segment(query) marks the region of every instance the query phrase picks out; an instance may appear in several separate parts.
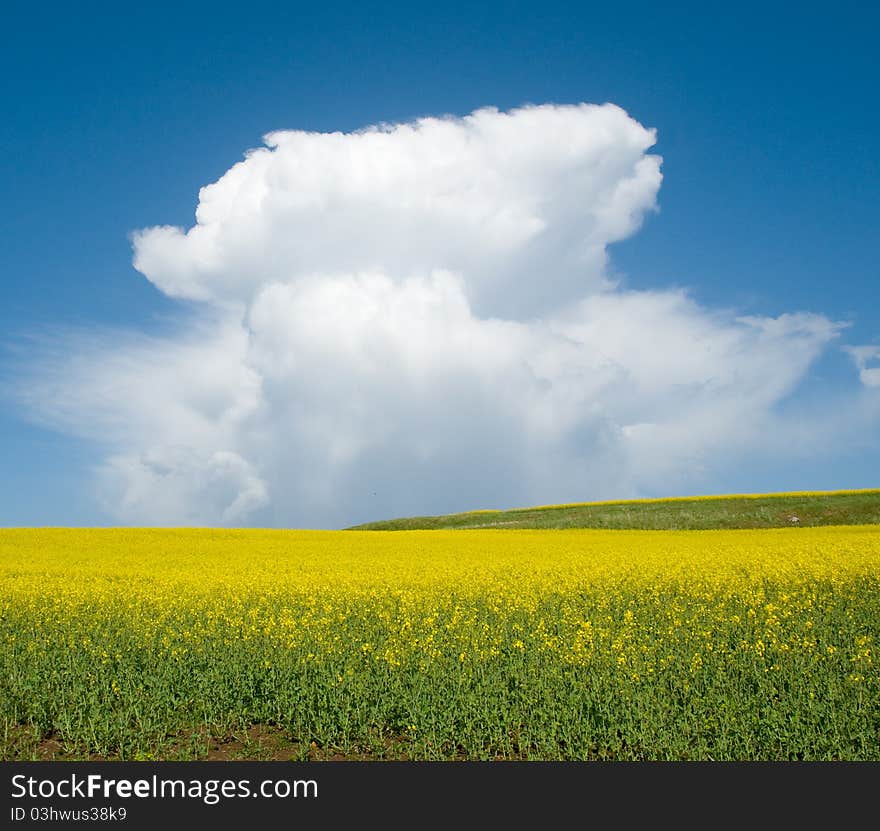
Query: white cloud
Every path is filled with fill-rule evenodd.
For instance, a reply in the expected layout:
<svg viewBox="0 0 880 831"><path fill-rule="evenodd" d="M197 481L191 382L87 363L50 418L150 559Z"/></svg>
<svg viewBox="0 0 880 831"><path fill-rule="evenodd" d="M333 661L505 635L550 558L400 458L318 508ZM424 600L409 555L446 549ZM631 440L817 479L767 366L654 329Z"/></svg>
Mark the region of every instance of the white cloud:
<svg viewBox="0 0 880 831"><path fill-rule="evenodd" d="M880 346L867 345L855 347L846 347L846 351L851 355L859 371L859 378L864 386L870 388L880 388Z"/></svg>
<svg viewBox="0 0 880 831"><path fill-rule="evenodd" d="M218 524L233 525L247 521L248 517L268 503L267 487L248 462L232 451L217 451L201 455L190 446L160 446L139 452L109 456L99 471L100 496L108 513L126 524L148 525L158 521L165 525L193 526Z"/></svg>
<svg viewBox="0 0 880 831"><path fill-rule="evenodd" d="M194 301L199 312L174 336L159 340L114 333L85 343L76 338L38 360L23 393L31 410L55 426L90 437L106 450L97 474L107 510L121 522L169 524L264 524L334 526L392 515L668 492L699 482L787 428L778 410L840 327L822 315L792 313L775 318L743 317L699 306L682 291L628 291L608 279L606 246L633 233L656 201L660 159L648 153L655 136L615 106L547 106L501 112L487 108L463 118L427 119L348 134L277 133L201 193L194 228L148 228L135 236L135 265L162 293Z"/></svg>
<svg viewBox="0 0 880 831"><path fill-rule="evenodd" d="M424 118L409 124L375 126L353 134L288 131L268 134L265 147L251 152L220 179L200 191L195 225L188 230L168 227L150 228L135 235L135 267L168 296L248 304L268 283L295 284L314 275L380 271L396 281L442 269L468 276L464 287L469 301L479 315L529 316L576 299L583 292L603 285L606 244L630 235L653 206L661 178L659 157L645 153L655 142L654 132L643 128L618 107L583 105L574 107L540 106L503 113L487 108L460 119Z"/></svg>

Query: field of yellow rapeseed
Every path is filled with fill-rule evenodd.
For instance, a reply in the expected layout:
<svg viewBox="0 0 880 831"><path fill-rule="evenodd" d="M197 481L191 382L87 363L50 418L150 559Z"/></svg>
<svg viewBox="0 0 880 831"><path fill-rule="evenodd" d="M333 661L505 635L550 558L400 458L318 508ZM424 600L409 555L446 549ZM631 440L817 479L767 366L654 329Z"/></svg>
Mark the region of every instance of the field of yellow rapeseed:
<svg viewBox="0 0 880 831"><path fill-rule="evenodd" d="M7 759L23 753L15 738L25 729L52 736L73 754L162 759L177 737L202 727L217 732L253 724L274 725L299 745L420 758L675 759L880 759L880 526L744 531L460 531L350 532L180 529L8 529L0 531L0 699Z"/></svg>

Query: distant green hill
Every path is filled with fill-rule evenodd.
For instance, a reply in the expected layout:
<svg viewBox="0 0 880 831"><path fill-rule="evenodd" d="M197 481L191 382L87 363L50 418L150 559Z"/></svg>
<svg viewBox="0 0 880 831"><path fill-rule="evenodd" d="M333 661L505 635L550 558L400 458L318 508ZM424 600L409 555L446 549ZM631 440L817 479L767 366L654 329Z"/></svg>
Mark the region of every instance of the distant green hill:
<svg viewBox="0 0 880 831"><path fill-rule="evenodd" d="M422 516L373 522L355 526L352 530L472 529L476 528L499 529L530 528L560 529L565 528L648 529L660 530L762 528L799 526L880 524L880 489L865 490L690 497L586 503L488 511L484 510L437 516Z"/></svg>

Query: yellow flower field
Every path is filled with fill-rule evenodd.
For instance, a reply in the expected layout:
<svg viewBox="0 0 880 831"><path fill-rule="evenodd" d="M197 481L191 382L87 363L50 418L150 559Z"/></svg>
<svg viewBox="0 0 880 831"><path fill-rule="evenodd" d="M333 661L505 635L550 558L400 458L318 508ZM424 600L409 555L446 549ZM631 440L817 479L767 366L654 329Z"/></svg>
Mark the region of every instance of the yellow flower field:
<svg viewBox="0 0 880 831"><path fill-rule="evenodd" d="M856 526L745 531L465 531L347 532L181 529L8 529L0 531L0 694L8 757L20 756L22 730L53 737L72 753L128 758L162 758L181 736L203 727L216 733L260 723L282 730L293 745L416 758L687 759L880 759L880 526Z"/></svg>

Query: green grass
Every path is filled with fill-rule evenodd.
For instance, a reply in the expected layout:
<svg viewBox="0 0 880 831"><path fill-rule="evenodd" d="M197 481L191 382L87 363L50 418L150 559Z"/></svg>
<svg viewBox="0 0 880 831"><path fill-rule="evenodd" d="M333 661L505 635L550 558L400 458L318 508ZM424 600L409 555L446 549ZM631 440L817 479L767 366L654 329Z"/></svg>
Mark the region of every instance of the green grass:
<svg viewBox="0 0 880 831"><path fill-rule="evenodd" d="M550 529L588 528L662 530L748 529L801 526L880 524L880 489L871 490L706 497L588 503L491 511L479 511L433 516L421 516L372 522L356 526L348 530L397 530L493 528L500 529L529 528Z"/></svg>

